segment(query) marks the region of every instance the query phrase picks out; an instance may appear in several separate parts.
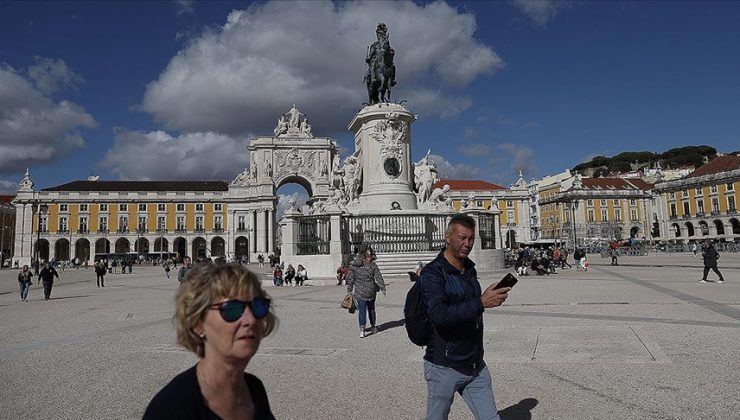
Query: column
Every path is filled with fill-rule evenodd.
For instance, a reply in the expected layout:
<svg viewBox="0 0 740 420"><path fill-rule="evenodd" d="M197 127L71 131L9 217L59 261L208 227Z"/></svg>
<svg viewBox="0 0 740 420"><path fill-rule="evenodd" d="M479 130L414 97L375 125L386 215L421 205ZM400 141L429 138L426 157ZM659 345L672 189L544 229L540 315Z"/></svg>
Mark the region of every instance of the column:
<svg viewBox="0 0 740 420"><path fill-rule="evenodd" d="M32 214L32 208L31 204L16 204L16 217L14 253L13 260L18 259L21 266L25 264L30 264L32 256L32 240L31 236Z"/></svg>
<svg viewBox="0 0 740 420"><path fill-rule="evenodd" d="M235 219L235 211L227 209L227 215L226 219L223 224L225 228L227 238L226 239L226 243L225 252L227 255L235 253L234 244L236 238Z"/></svg>
<svg viewBox="0 0 740 420"><path fill-rule="evenodd" d="M498 214L494 214L494 230L497 234L495 239L496 249L502 249L504 248L503 237L501 234L501 232L500 213L496 213Z"/></svg>
<svg viewBox="0 0 740 420"><path fill-rule="evenodd" d="M274 238L275 234L274 223L274 210L267 210L268 224L268 249L270 253L274 252Z"/></svg>
<svg viewBox="0 0 740 420"><path fill-rule="evenodd" d="M264 215L266 210L257 210L256 213L255 239L256 247L256 252L264 254L265 258L269 255L269 251L265 248L265 235L267 228Z"/></svg>

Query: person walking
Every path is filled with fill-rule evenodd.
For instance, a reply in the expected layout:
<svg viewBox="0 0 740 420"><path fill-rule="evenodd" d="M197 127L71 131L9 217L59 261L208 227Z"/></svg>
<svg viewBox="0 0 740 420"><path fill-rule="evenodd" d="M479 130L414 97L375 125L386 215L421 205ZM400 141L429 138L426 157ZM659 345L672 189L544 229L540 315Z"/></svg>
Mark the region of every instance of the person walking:
<svg viewBox="0 0 740 420"><path fill-rule="evenodd" d="M386 286L377 264L375 262L376 256L371 246L364 244L357 256L350 266L346 280L348 294L349 293L353 294L354 298L357 303L360 338L366 337L366 326L367 318L369 317L372 335L377 333L375 300L376 302L377 291L382 291L384 296L386 295Z"/></svg>
<svg viewBox="0 0 740 420"><path fill-rule="evenodd" d="M18 275L18 281L20 288L20 296L22 302L27 302L28 294L32 281L33 274L29 269L29 265L24 265L22 269Z"/></svg>
<svg viewBox="0 0 740 420"><path fill-rule="evenodd" d="M38 281L43 284L45 300L49 300L51 295L54 280L54 276L55 277L59 278L58 272L53 268L53 262L49 262L40 272L38 275Z"/></svg>
<svg viewBox="0 0 740 420"><path fill-rule="evenodd" d="M106 269L105 268L101 262L99 262L95 264L95 268L96 278L97 287L105 287L104 284L104 277L106 273Z"/></svg>
<svg viewBox="0 0 740 420"><path fill-rule="evenodd" d="M184 257L183 260L183 264L178 271L178 275L177 277L178 281L181 285L183 281L184 281L187 274L190 271L192 262L190 257Z"/></svg>
<svg viewBox="0 0 740 420"><path fill-rule="evenodd" d="M167 279L171 278L170 277L170 269L169 262L166 260L164 260L162 264L164 270L166 274Z"/></svg>
<svg viewBox="0 0 740 420"><path fill-rule="evenodd" d="M264 268L264 258L263 254L259 253L257 259L259 264L259 268L262 269Z"/></svg>
<svg viewBox="0 0 740 420"><path fill-rule="evenodd" d="M342 285L343 282L346 282L346 278L349 270L348 264L342 263L338 268L336 272L337 274L336 278L338 282L337 285Z"/></svg>
<svg viewBox="0 0 740 420"><path fill-rule="evenodd" d="M567 260L568 256L568 252L566 248L565 247L561 248L559 255L561 269L565 269L566 264L570 270L572 267L568 262Z"/></svg>
<svg viewBox="0 0 740 420"><path fill-rule="evenodd" d="M720 257L719 253L718 253L713 245L709 240L704 240L702 247L702 255L704 264L703 277L700 283L707 283L707 276L710 270L714 271L719 277L717 281L718 284L724 283L724 279L722 274L718 269L717 261Z"/></svg>
<svg viewBox="0 0 740 420"><path fill-rule="evenodd" d="M475 240L475 220L466 214L455 214L448 224L445 236L446 245L434 260L425 266L419 279L429 321L433 326L424 357L424 374L427 384L426 419L447 419L455 393L460 393L476 419L499 420L492 385L491 375L484 360L483 331L483 313L485 309L500 306L506 299L511 288L505 287L497 289L492 284L482 293L474 263L468 257Z"/></svg>

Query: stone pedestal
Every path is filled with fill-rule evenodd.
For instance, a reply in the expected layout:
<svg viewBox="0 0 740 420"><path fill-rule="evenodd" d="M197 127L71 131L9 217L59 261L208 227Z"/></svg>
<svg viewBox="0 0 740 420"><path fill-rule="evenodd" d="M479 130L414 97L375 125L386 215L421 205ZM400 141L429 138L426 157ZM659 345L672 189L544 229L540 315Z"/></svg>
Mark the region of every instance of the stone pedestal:
<svg viewBox="0 0 740 420"><path fill-rule="evenodd" d="M390 211L395 201L404 210L417 209L417 201L413 189L413 169L410 158L411 125L417 118L402 105L390 103L380 103L365 107L355 116L349 126L349 130L355 134L355 152L359 157L362 174L362 191L360 195L358 208L364 211Z"/></svg>

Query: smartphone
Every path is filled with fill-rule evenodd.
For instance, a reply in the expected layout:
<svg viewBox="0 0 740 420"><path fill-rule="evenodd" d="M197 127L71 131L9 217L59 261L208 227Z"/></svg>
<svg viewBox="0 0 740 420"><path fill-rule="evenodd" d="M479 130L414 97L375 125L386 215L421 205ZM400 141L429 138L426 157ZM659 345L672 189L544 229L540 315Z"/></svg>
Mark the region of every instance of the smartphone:
<svg viewBox="0 0 740 420"><path fill-rule="evenodd" d="M494 288L494 290L497 289L505 287L513 287L518 281L518 280L513 274L509 273L507 273L502 279Z"/></svg>

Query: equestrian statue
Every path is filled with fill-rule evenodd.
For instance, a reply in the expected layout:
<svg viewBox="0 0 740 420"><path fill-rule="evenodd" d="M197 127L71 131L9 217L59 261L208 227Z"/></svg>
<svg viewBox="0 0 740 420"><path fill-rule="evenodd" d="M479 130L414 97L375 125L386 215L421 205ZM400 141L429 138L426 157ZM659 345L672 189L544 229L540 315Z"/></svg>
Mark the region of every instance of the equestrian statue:
<svg viewBox="0 0 740 420"><path fill-rule="evenodd" d="M367 87L369 100L370 105L382 102L389 102L391 95L391 88L396 85L395 76L395 66L393 62L395 52L389 42L387 26L383 23L378 23L376 30L377 41L368 46L366 61L368 68L364 78L364 81Z"/></svg>

